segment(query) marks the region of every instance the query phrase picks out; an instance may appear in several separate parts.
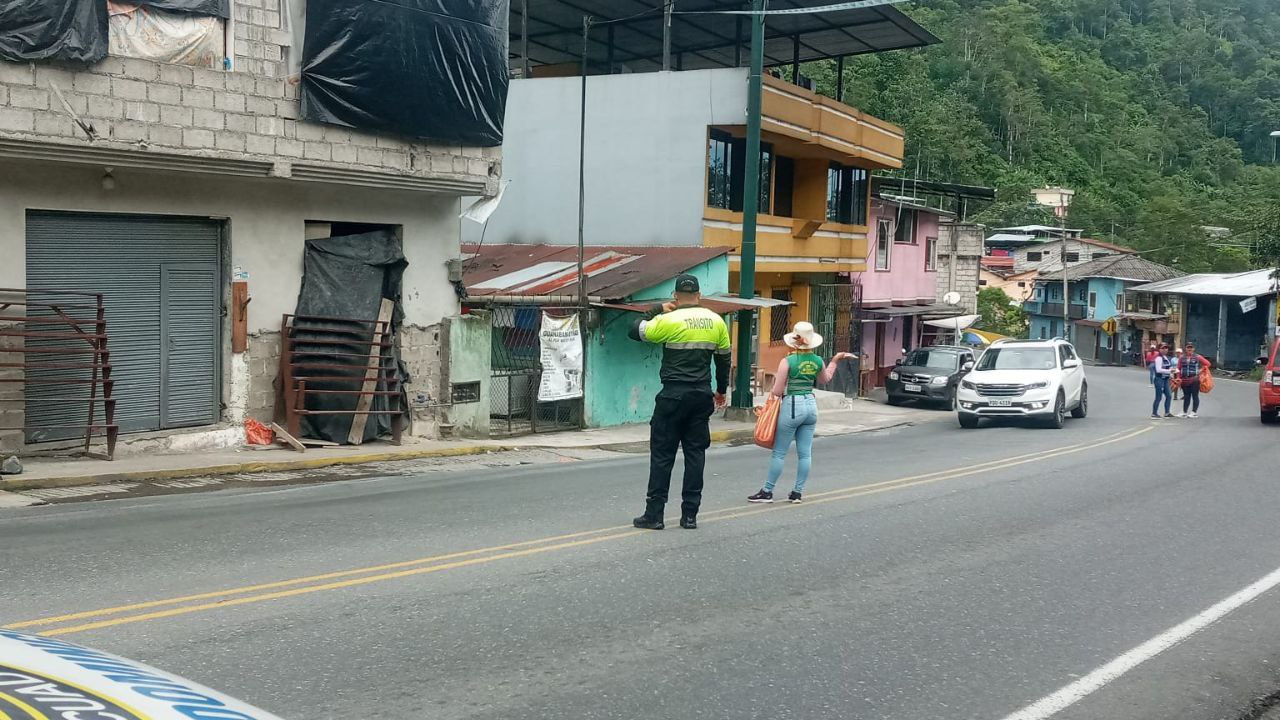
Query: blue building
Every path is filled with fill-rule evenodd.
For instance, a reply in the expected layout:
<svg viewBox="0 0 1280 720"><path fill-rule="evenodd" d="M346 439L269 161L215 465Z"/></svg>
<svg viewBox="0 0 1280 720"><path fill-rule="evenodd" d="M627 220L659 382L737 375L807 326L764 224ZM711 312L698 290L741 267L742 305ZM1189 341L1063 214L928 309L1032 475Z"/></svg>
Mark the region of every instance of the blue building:
<svg viewBox="0 0 1280 720"><path fill-rule="evenodd" d="M1086 360L1120 362L1125 348L1120 334L1112 335L1104 330L1107 320L1119 319L1125 309L1125 291L1131 287L1178 277L1183 274L1175 269L1146 260L1134 254L1108 256L1070 268L1068 272L1067 297L1063 297L1062 271L1040 275L1031 299L1022 306L1030 318L1030 338L1037 339L1063 337L1073 342L1080 356ZM1064 303L1067 307L1070 328L1064 328Z"/></svg>

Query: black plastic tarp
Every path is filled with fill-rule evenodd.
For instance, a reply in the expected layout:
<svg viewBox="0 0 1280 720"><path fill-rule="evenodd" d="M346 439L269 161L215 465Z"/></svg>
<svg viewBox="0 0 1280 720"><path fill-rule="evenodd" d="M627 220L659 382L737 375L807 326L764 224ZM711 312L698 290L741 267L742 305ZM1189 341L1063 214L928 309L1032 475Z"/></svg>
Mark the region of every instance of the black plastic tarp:
<svg viewBox="0 0 1280 720"><path fill-rule="evenodd" d="M351 334L351 325L302 320L301 316L376 321L383 298L394 300L393 330L398 329L403 317L400 303L404 270L407 266L400 239L389 229L374 232L307 241L304 257L304 271L295 320L295 351L334 353L324 361L336 365L351 365L351 373L331 369L313 370L308 374L330 377L354 373L358 379L368 360L339 354L359 355L369 352L368 337L362 345ZM301 429L304 436L346 444L352 425L352 415L303 415ZM310 410L353 410L358 400L356 395L316 394L307 396L306 407ZM363 440L372 440L391 431L391 415L369 415ZM347 381L310 381L307 388L323 390L354 390L362 384L360 380ZM404 393L400 397L377 396L373 398L372 410L405 409ZM383 357L383 367L396 369L402 386L408 379L396 349ZM354 340L351 345L328 344L335 340ZM377 390L386 391L387 385L380 381ZM326 341L312 345L307 344L308 339Z"/></svg>
<svg viewBox="0 0 1280 720"><path fill-rule="evenodd" d="M167 11L225 18L230 18L230 8L231 0L127 0L136 4Z"/></svg>
<svg viewBox="0 0 1280 720"><path fill-rule="evenodd" d="M92 63L103 59L108 54L108 18L105 0L0 0L0 59L11 61L33 61L56 60Z"/></svg>
<svg viewBox="0 0 1280 720"><path fill-rule="evenodd" d="M382 131L456 144L480 146L500 146L508 87L509 0L308 0L302 69L302 114L305 119L370 131Z"/></svg>

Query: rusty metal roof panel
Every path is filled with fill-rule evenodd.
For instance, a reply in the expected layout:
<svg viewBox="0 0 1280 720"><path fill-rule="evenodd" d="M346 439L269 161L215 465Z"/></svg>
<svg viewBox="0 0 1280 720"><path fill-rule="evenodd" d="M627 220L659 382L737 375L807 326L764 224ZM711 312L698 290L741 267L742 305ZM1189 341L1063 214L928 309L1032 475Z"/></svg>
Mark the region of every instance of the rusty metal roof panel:
<svg viewBox="0 0 1280 720"><path fill-rule="evenodd" d="M497 295L538 297L577 295L577 246L499 245L464 245L464 281L469 295L478 298ZM586 295L609 300L620 300L669 280L684 272L729 253L730 248L590 246L585 249Z"/></svg>

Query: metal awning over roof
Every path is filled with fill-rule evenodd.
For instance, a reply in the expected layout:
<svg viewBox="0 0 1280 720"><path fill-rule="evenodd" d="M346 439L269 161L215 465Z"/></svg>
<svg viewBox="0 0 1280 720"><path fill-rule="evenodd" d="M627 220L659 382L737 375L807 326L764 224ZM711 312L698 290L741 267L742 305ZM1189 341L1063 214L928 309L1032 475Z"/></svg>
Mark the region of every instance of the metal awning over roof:
<svg viewBox="0 0 1280 720"><path fill-rule="evenodd" d="M961 307L938 303L928 305L900 306L881 308L865 308L863 312L869 316L877 316L887 318L909 316L928 315L942 313L956 313L961 311Z"/></svg>
<svg viewBox="0 0 1280 720"><path fill-rule="evenodd" d="M1130 289L1138 292L1192 295L1217 295L1237 297L1253 297L1275 292L1276 280L1271 277L1273 270L1264 269L1249 272L1230 274L1198 274L1185 276L1139 286Z"/></svg>
<svg viewBox="0 0 1280 720"><path fill-rule="evenodd" d="M610 60L633 71L650 71L662 68L664 0L511 0L511 57L520 58L522 46L521 5L528 4L528 59L533 66L570 64L580 62L583 17L588 15L598 20L621 20L592 30L588 53L592 65ZM774 66L792 63L796 59L797 41L800 62L917 47L938 43L939 39L893 6L886 5L823 13L771 15L765 20L765 65ZM671 31L671 51L674 66L683 70L739 66L749 54L749 18L739 15L682 14L700 11L742 11L742 0L676 0ZM832 4L831 0L770 0L769 10L818 7Z"/></svg>
<svg viewBox="0 0 1280 720"><path fill-rule="evenodd" d="M464 282L469 296L477 300L499 297L537 302L553 300L570 301L577 295L577 246L521 245L464 246L465 262ZM684 272L729 253L729 248L673 247L593 247L585 248L584 272L588 297L593 301L621 300L672 279Z"/></svg>
<svg viewBox="0 0 1280 720"><path fill-rule="evenodd" d="M723 295L716 295L702 298L701 306L720 314L725 315L743 310L752 311L785 305L792 305L793 302L760 297L747 299ZM659 305L659 301L636 301L628 303L592 303L597 307L641 313L648 312Z"/></svg>

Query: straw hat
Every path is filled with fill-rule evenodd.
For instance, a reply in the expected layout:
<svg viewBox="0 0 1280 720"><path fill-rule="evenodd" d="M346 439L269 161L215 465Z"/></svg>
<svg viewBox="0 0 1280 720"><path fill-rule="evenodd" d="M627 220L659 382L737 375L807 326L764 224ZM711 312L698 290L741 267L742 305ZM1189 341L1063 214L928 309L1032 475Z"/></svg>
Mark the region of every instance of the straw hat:
<svg viewBox="0 0 1280 720"><path fill-rule="evenodd" d="M794 349L812 350L821 346L824 340L822 336L816 332L811 323L802 321L795 324L792 332L785 335L783 340L786 345Z"/></svg>

